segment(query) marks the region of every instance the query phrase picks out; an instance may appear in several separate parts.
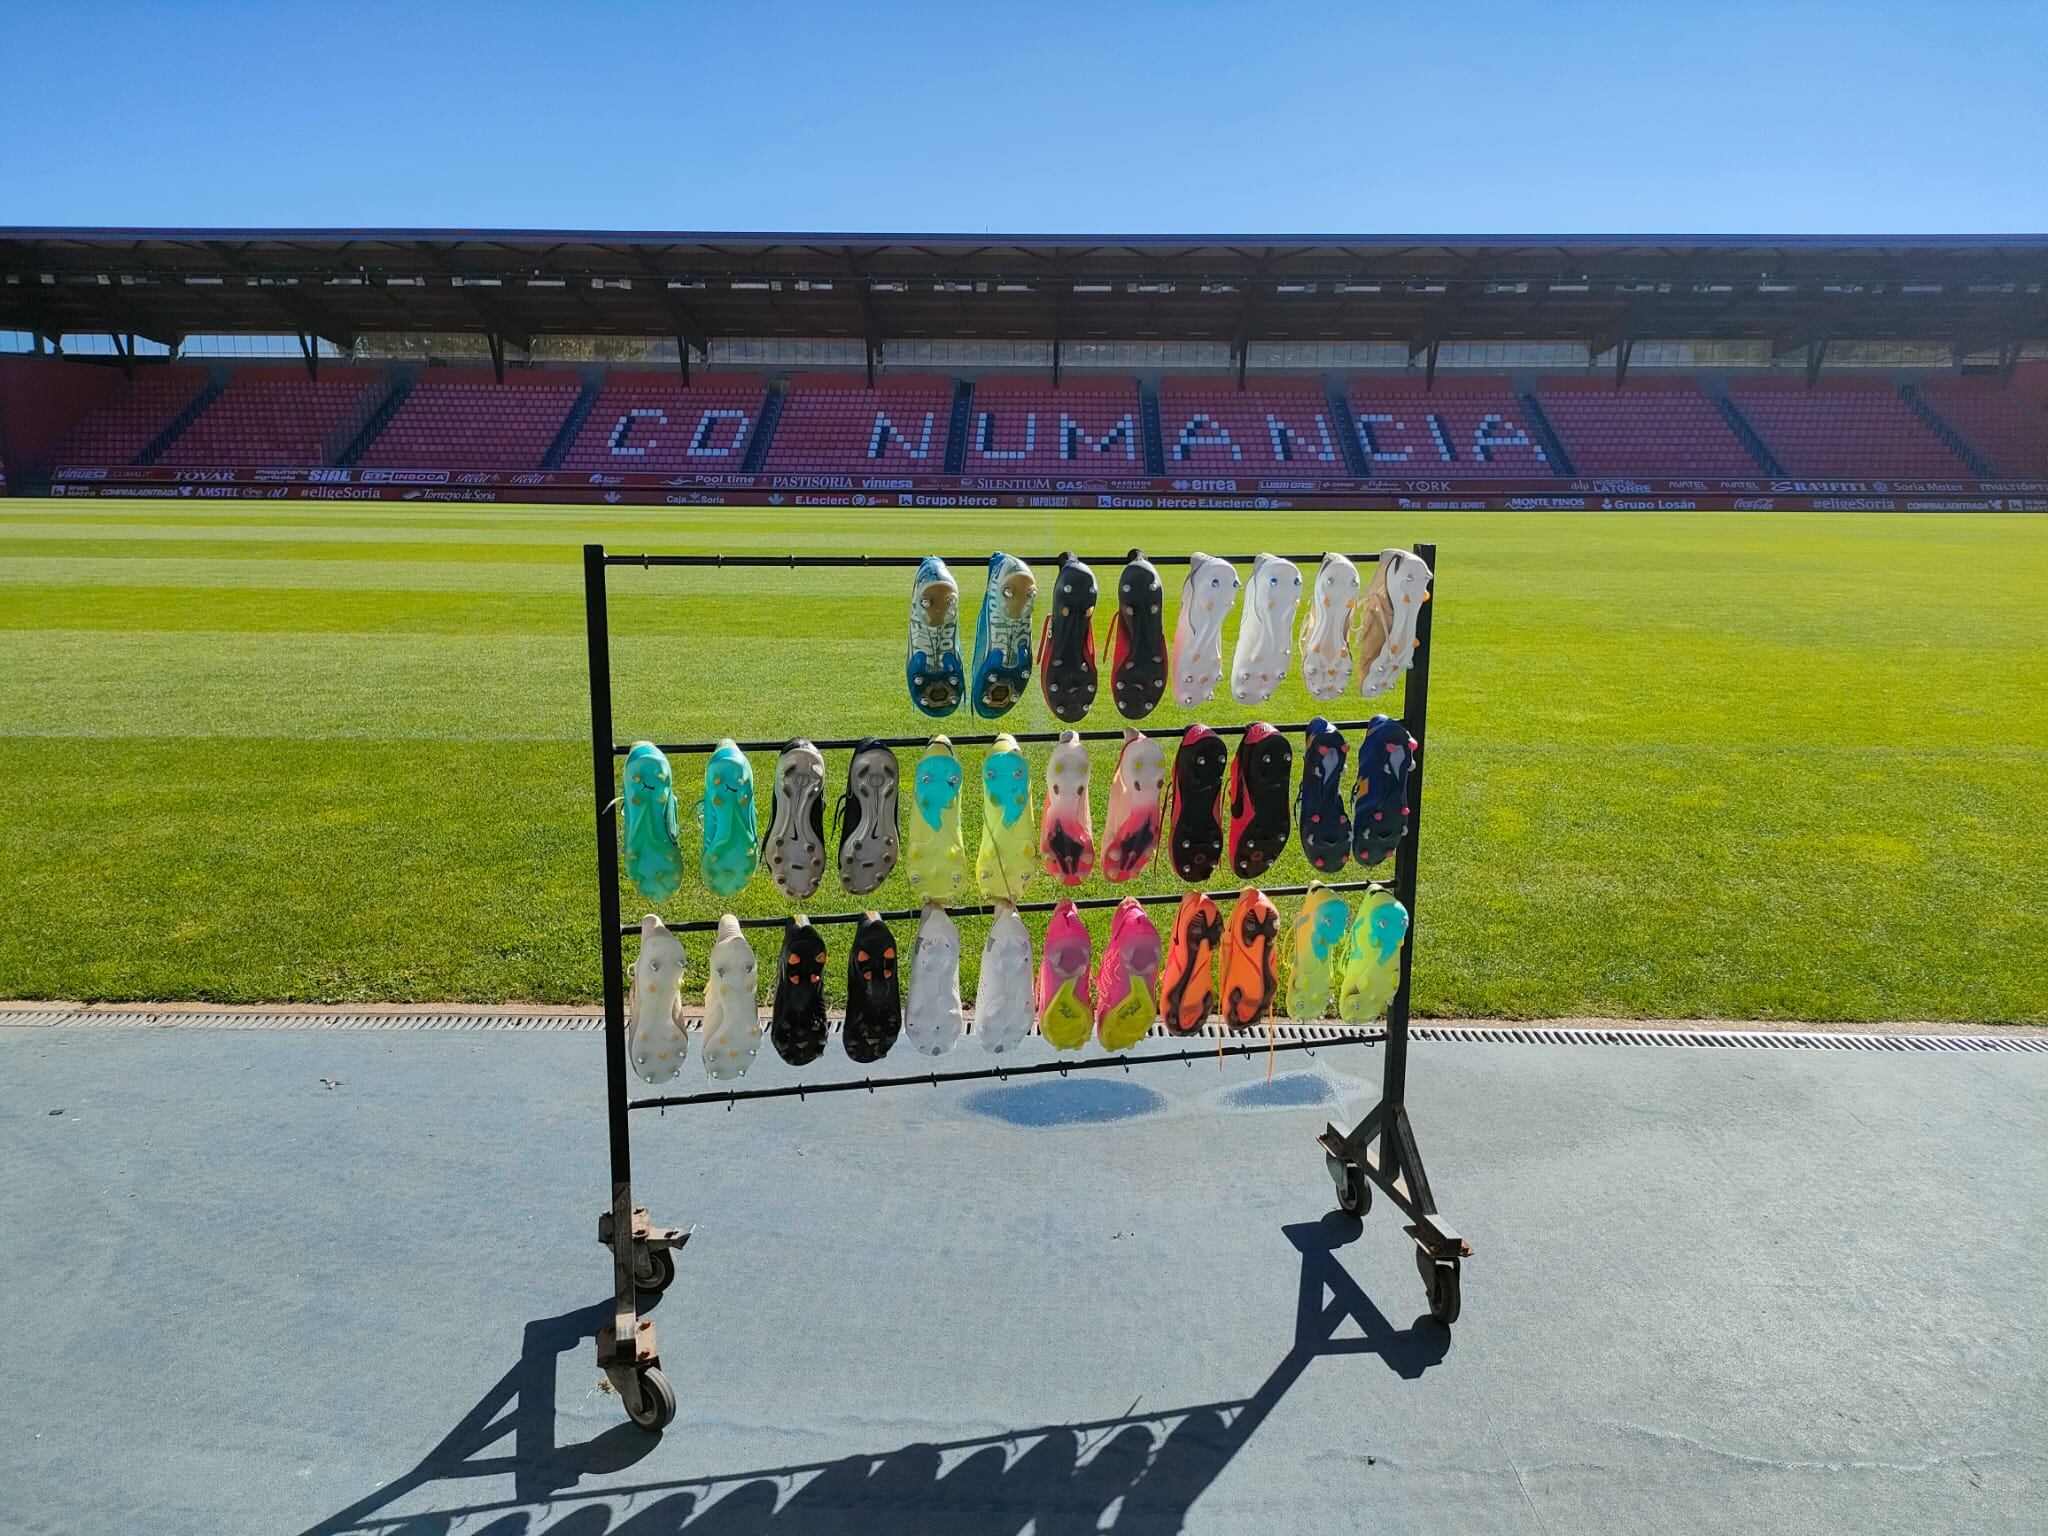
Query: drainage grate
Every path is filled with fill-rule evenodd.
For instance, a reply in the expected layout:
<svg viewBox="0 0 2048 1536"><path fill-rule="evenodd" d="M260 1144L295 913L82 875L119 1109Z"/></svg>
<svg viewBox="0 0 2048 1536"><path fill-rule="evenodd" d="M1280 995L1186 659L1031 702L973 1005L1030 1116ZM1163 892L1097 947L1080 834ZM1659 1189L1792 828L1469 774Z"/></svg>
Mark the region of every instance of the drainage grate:
<svg viewBox="0 0 2048 1536"><path fill-rule="evenodd" d="M1418 1042L1840 1051L2048 1053L2048 1034L1898 1033L1843 1031L1416 1023L1411 1036ZM593 1031L602 1026L596 1011L529 1012L450 1009L379 1011L240 1009L50 1007L0 1008L0 1026L32 1026L227 1029ZM1289 1041L1346 1039L1359 1029L1334 1022L1312 1024L1284 1021L1274 1025L1275 1038ZM1259 1032L1237 1034L1212 1021L1191 1039L1256 1039ZM1156 1023L1148 1038L1175 1039Z"/></svg>
<svg viewBox="0 0 2048 1536"><path fill-rule="evenodd" d="M601 1028L602 1016L594 1012L503 1012L448 1010L346 1012L331 1010L285 1011L270 1009L148 1009L75 1007L40 1009L0 1009L0 1027L15 1025L128 1028L144 1027L229 1030L301 1029L310 1030L444 1030L586 1031Z"/></svg>
<svg viewBox="0 0 2048 1536"><path fill-rule="evenodd" d="M1652 1047L1918 1052L2048 1052L2048 1036L2025 1034L1955 1034L1716 1029L1679 1029L1415 1024L1410 1032L1417 1041L1551 1045L1613 1045Z"/></svg>

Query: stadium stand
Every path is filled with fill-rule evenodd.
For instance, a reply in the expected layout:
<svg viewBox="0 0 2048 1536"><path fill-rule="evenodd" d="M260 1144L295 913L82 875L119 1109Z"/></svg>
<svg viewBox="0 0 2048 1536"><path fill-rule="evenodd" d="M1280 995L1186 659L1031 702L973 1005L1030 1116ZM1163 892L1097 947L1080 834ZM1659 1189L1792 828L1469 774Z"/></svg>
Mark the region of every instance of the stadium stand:
<svg viewBox="0 0 2048 1536"><path fill-rule="evenodd" d="M1419 380L1367 378L1352 381L1347 395L1358 437L1373 473L1389 476L1421 476L1449 478L1524 478L1557 473L1510 384L1500 377L1440 378L1430 390Z"/></svg>
<svg viewBox="0 0 2048 1536"><path fill-rule="evenodd" d="M360 428L386 392L384 376L375 369L328 368L313 380L296 371L246 369L236 372L218 396L157 456L160 464L185 467L251 465L317 467L329 464Z"/></svg>
<svg viewBox="0 0 2048 1536"><path fill-rule="evenodd" d="M1681 378L1629 381L1618 388L1607 378L1563 377L1544 379L1538 393L1543 409L1579 474L1654 476L1752 476L1760 468L1711 400L1695 381Z"/></svg>
<svg viewBox="0 0 2048 1536"><path fill-rule="evenodd" d="M1932 477L1965 476L1970 469L1908 405L1895 384L1883 380L1824 379L1809 388L1803 380L1739 379L1729 385L1728 396L1788 475Z"/></svg>
<svg viewBox="0 0 2048 1536"><path fill-rule="evenodd" d="M967 474L1047 473L1121 475L1143 475L1145 466L1140 395L1136 380L1128 378L1069 380L1057 387L1043 380L1000 378L983 380L974 386L963 469Z"/></svg>
<svg viewBox="0 0 2048 1536"><path fill-rule="evenodd" d="M1985 460L1998 477L2031 477L2048 475L2048 416L2038 403L2029 405L2023 392L1991 378L1965 378L1933 379L1917 386L1931 408Z"/></svg>
<svg viewBox="0 0 2048 1536"><path fill-rule="evenodd" d="M209 374L201 367L165 366L137 372L133 379L123 379L66 433L50 456L52 464L133 465L210 386Z"/></svg>
<svg viewBox="0 0 2048 1536"><path fill-rule="evenodd" d="M1229 383L1212 379L1177 377L1164 380L1158 393L1164 468L1169 476L1194 472L1271 475L1298 478L1348 478L1352 473L1339 437L1346 424L1333 420L1321 383L1313 381L1275 381L1240 390Z"/></svg>
<svg viewBox="0 0 2048 1536"><path fill-rule="evenodd" d="M364 467L522 470L538 468L581 390L580 378L572 372L514 371L499 385L487 371L450 369L423 374L385 427L360 456Z"/></svg>
<svg viewBox="0 0 2048 1536"><path fill-rule="evenodd" d="M767 383L759 374L700 375L687 385L671 374L621 373L609 377L561 462L562 469L650 472L737 472L741 467L753 432L761 417Z"/></svg>
<svg viewBox="0 0 2048 1536"><path fill-rule="evenodd" d="M930 376L901 376L869 388L861 375L799 375L791 381L763 467L770 473L943 473L949 445L955 388L953 380Z"/></svg>
<svg viewBox="0 0 2048 1536"><path fill-rule="evenodd" d="M1805 380L1780 374L1612 379L1579 373L1519 378L1374 375L1256 379L1242 390L1229 375L1169 375L1155 384L1130 376L952 378L798 373L779 386L756 373L699 374L687 384L669 369L514 369L501 384L484 370L324 366L314 381L300 367L250 363L231 370L158 363L134 365L0 357L0 448L15 483L46 477L119 482L119 471L326 469L675 474L1063 476L1076 481L1230 476L1293 481L1297 490L1360 479L1534 482L1569 476L1983 480L2048 478L2048 367L2025 363L2006 378L1949 372Z"/></svg>

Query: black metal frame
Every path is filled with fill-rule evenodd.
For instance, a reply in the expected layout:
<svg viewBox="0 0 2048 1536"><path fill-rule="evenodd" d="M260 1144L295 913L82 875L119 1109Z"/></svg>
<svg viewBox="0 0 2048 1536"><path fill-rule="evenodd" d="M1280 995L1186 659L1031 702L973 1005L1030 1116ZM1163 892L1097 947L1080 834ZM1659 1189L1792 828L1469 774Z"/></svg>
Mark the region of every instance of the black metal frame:
<svg viewBox="0 0 2048 1536"><path fill-rule="evenodd" d="M690 1229L657 1228L632 1198L630 1112L900 1087L1106 1069L1207 1057L1211 1047L797 1085L631 1098L627 1075L623 945L641 930L621 920L616 765L632 748L614 738L606 571L608 566L916 568L922 556L617 555L594 543L583 547L612 1201L599 1220L599 1240L613 1249L613 1321L598 1334L598 1359L637 1422L658 1430L675 1410L660 1364L653 1320L640 1314L639 1293L663 1290L675 1272L671 1252L689 1241ZM1406 677L1402 719L1418 745L1410 778L1410 823L1396 856L1393 881L1323 881L1334 891L1392 889L1411 916L1384 1031L1315 1026L1297 1039L1228 1043L1212 1028L1218 1057L1373 1043L1385 1045L1381 1101L1349 1132L1330 1124L1318 1138L1343 1209L1363 1216L1375 1185L1407 1216L1434 1317L1448 1325L1459 1313L1459 1263L1472 1249L1438 1213L1406 1108L1409 1020L1422 816L1433 602L1425 601L1418 616L1413 664ZM709 752L715 742L660 743L667 754ZM860 910L812 913L813 923L857 922ZM670 924L674 932L710 932L715 918ZM1062 732L1012 732L1020 743L1056 741ZM1088 897L1074 902L1085 909L1115 906L1122 897ZM739 742L744 751L779 751L784 740ZM741 918L743 928L781 927L783 917ZM820 749L851 748L867 738L817 739ZM955 744L992 744L995 734L952 735ZM1079 732L1088 740L1121 739L1120 728ZM947 557L962 569L983 565L986 555ZM1178 902L1180 892L1139 895L1142 903ZM1437 547L1422 543L1415 551L1436 571ZM891 746L923 746L927 737L881 738ZM1055 901L1017 903L1019 911L1050 911ZM987 915L992 906L950 908L959 915ZM1154 565L1186 565L1189 556L1159 556ZM1307 886L1269 887L1272 895L1303 894ZM913 920L917 910L882 913L889 921ZM1090 562L1115 567L1126 557L1103 555ZM1321 560L1313 553L1286 557L1302 564ZM1222 735L1242 734L1243 725L1216 727ZM1344 720L1339 727L1360 729L1365 720ZM1231 555L1232 564L1248 564L1253 555ZM1052 567L1058 556L1033 560ZM1363 565L1379 556L1353 555Z"/></svg>

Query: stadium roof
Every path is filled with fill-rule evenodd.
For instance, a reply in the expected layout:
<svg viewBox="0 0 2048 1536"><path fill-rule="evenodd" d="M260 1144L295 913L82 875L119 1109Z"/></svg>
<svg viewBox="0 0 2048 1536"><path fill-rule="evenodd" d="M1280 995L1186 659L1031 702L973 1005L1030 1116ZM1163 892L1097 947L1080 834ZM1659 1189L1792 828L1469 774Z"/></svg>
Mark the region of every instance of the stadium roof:
<svg viewBox="0 0 2048 1536"><path fill-rule="evenodd" d="M543 335L675 336L695 347L714 337L982 338L1035 340L1400 341L1416 353L1440 341L1509 339L1583 342L1595 352L1632 339L1767 339L1784 351L1832 339L1943 341L1966 353L2048 337L2048 235L1884 236L1521 235L1086 236L500 231L0 228L0 330L140 336L172 346L187 335L291 332L349 346L365 332L482 332L521 348Z"/></svg>

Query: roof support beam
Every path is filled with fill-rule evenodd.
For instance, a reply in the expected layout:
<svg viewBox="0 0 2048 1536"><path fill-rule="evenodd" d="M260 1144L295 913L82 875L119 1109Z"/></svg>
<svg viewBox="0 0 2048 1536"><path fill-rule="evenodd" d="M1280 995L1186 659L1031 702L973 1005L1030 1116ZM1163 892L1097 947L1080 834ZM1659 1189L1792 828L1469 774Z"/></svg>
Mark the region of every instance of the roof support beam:
<svg viewBox="0 0 2048 1536"><path fill-rule="evenodd" d="M483 323L483 328L494 340L494 349L500 353L507 342L529 352L534 344L532 334L512 320L501 305L483 291L463 285L459 290L469 306ZM498 368L502 375L502 362Z"/></svg>
<svg viewBox="0 0 2048 1536"><path fill-rule="evenodd" d="M487 330L486 337L495 381L502 386L505 380L505 353L506 337L494 330Z"/></svg>
<svg viewBox="0 0 2048 1536"><path fill-rule="evenodd" d="M1828 338L1820 337L1808 342L1806 348L1805 377L1807 386L1811 389L1817 381L1829 346Z"/></svg>
<svg viewBox="0 0 2048 1536"><path fill-rule="evenodd" d="M319 337L301 330L297 336L309 378L317 380L318 354Z"/></svg>
<svg viewBox="0 0 2048 1536"><path fill-rule="evenodd" d="M290 320L302 339L310 335L315 341L326 340L342 352L352 352L357 338L352 328L336 319L317 299L295 287L272 287L264 290Z"/></svg>
<svg viewBox="0 0 2048 1536"><path fill-rule="evenodd" d="M1625 381L1632 356L1634 339L1623 339L1614 348L1616 354L1614 383L1618 390Z"/></svg>

